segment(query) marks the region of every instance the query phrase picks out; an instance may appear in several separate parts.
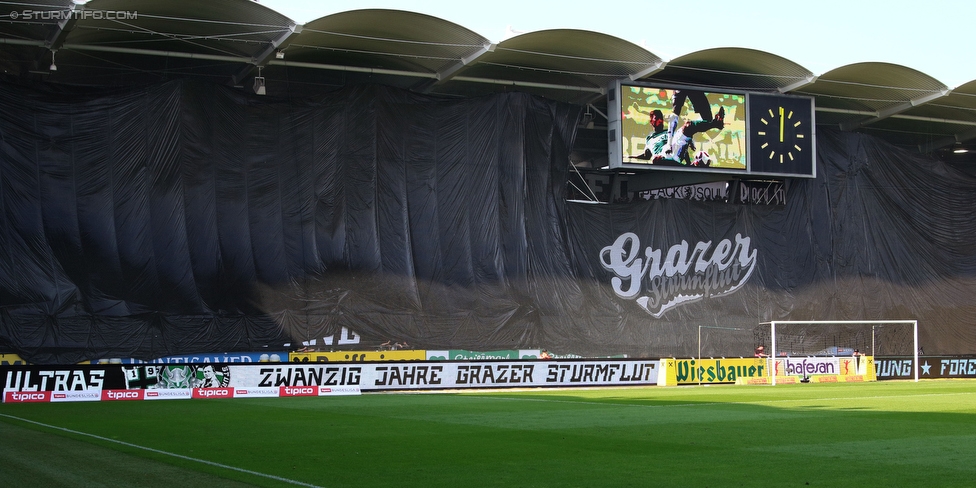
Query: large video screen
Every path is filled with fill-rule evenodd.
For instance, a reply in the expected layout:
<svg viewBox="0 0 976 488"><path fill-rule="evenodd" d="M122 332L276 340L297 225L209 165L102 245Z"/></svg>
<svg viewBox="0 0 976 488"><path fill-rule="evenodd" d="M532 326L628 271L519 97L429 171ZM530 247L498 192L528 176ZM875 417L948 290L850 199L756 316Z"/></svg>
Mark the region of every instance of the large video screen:
<svg viewBox="0 0 976 488"><path fill-rule="evenodd" d="M610 167L729 173L734 174L815 177L813 102L812 98L742 92L712 91L704 89L619 83L610 89Z"/></svg>
<svg viewBox="0 0 976 488"><path fill-rule="evenodd" d="M745 94L716 93L694 90L621 85L621 157L624 164L673 167L710 168L745 171L747 166L745 128Z"/></svg>

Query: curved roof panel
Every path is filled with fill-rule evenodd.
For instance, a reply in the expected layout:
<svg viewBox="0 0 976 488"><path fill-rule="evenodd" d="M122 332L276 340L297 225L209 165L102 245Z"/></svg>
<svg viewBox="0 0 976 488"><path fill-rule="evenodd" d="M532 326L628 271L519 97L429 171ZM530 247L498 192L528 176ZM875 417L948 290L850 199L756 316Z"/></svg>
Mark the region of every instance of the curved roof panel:
<svg viewBox="0 0 976 488"><path fill-rule="evenodd" d="M83 11L69 37L71 43L83 46L108 46L121 48L175 51L249 58L260 47L281 36L294 22L282 15L255 2L236 0L210 0L203 2L192 0L169 0L162 2L151 0L92 0L83 6Z"/></svg>
<svg viewBox="0 0 976 488"><path fill-rule="evenodd" d="M6 22L0 21L0 35L4 40L39 41L44 41L50 31L56 28L60 19L51 15L45 15L49 12L61 12L70 11L74 5L72 0L36 0L29 4L25 3L18 4L10 3L0 4L0 19L10 19ZM25 12L30 9L30 13ZM39 15L34 15L35 11Z"/></svg>
<svg viewBox="0 0 976 488"><path fill-rule="evenodd" d="M636 76L659 67L663 61L643 48L613 36L589 31L566 29L558 29L523 34L501 42L480 56L475 63L470 63L454 77L452 84L467 83L541 89L551 94L551 98L579 103L603 96L608 85L614 80Z"/></svg>
<svg viewBox="0 0 976 488"><path fill-rule="evenodd" d="M412 12L379 9L349 11L320 18L305 24L300 35L285 51L285 60L290 61L346 64L358 67L397 70L427 75L432 75L482 48L489 41L481 36L465 28L438 18Z"/></svg>
<svg viewBox="0 0 976 488"><path fill-rule="evenodd" d="M606 86L609 81L633 75L659 65L663 60L637 45L613 36L590 31L567 29L554 29L523 34L499 43L493 54L484 63L509 61L518 69L528 68L565 74L595 81L595 86Z"/></svg>
<svg viewBox="0 0 976 488"><path fill-rule="evenodd" d="M656 80L682 84L766 91L787 91L789 87L804 83L812 77L813 73L791 60L767 52L751 49L726 47L698 51L671 60L662 72L654 76Z"/></svg>
<svg viewBox="0 0 976 488"><path fill-rule="evenodd" d="M688 53L668 61L642 47L610 35L585 30L557 29L526 33L495 44L467 28L436 17L408 11L379 9L353 10L326 16L303 25L252 0L95 0L79 5L70 0L32 0L24 3L7 2L0 5L0 68L8 79L27 83L44 82L96 85L146 83L178 77L200 77L248 90L261 84L269 95L302 97L356 83L383 83L420 92L452 96L477 96L504 90L525 91L557 100L586 105L600 112L606 109L606 89L614 80L800 94L816 98L818 124L871 133L902 146L928 152L959 141L976 140L976 81L951 89L925 73L900 65L870 62L838 67L819 76L789 59L753 49L721 47ZM25 19L25 8L35 13Z"/></svg>
<svg viewBox="0 0 976 488"><path fill-rule="evenodd" d="M863 129L905 147L918 145L914 138L902 133L912 124L896 117L914 108L945 97L950 92L947 86L932 77L913 69L896 64L872 62L866 62L839 67L818 77L815 82L799 89L796 93L812 96L817 100L817 124L835 125L846 130ZM918 131L921 135L933 129L930 125ZM923 139L931 138L929 134L924 134Z"/></svg>
<svg viewBox="0 0 976 488"><path fill-rule="evenodd" d="M855 110L877 111L889 105L901 103L946 90L946 86L934 78L913 69L896 64L868 62L842 66L819 76L816 82L801 89L799 93L821 97L827 102L823 106L833 106Z"/></svg>

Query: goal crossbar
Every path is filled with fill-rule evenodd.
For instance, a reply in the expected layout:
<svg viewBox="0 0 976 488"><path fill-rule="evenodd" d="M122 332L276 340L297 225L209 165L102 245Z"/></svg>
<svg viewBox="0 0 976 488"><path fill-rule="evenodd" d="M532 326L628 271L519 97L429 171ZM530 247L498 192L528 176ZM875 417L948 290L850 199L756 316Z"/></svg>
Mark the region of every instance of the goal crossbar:
<svg viewBox="0 0 976 488"><path fill-rule="evenodd" d="M912 325L913 333L913 359L914 381L919 382L918 320L809 320L807 321L773 321L760 323L760 325L769 325L771 344L770 359L775 362L776 356L776 330L777 326L791 325L808 325L831 324L858 325L873 325L896 324ZM776 377L773 373L771 383L776 386Z"/></svg>

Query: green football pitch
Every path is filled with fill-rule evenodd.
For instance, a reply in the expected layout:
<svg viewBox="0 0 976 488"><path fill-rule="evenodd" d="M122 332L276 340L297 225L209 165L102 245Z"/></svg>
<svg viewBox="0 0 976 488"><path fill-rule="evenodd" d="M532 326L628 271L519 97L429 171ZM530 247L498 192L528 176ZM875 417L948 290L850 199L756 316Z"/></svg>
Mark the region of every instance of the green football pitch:
<svg viewBox="0 0 976 488"><path fill-rule="evenodd" d="M919 486L976 486L976 380L761 386L709 386L498 391L469 393L365 394L361 396L218 400L198 400L0 405L0 486L259 486L400 487L404 486L613 487L688 486L692 487Z"/></svg>

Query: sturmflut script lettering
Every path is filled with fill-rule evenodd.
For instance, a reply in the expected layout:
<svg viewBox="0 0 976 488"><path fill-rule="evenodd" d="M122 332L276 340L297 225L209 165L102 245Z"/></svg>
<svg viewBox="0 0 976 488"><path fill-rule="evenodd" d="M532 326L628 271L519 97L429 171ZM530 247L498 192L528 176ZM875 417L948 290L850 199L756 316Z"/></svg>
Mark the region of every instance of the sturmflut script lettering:
<svg viewBox="0 0 976 488"><path fill-rule="evenodd" d="M620 235L613 244L602 249L600 256L602 267L616 275L611 278L611 285L616 295L625 299L633 299L652 316L659 318L669 309L681 304L704 298L727 295L739 289L748 281L756 264L757 250L751 248L751 238L737 233L733 241L725 238L713 246L711 241L696 243L692 248L686 240L671 246L666 253L661 249L646 248L641 251L640 239L636 234L628 232Z"/></svg>

